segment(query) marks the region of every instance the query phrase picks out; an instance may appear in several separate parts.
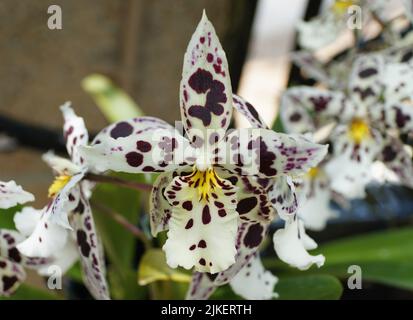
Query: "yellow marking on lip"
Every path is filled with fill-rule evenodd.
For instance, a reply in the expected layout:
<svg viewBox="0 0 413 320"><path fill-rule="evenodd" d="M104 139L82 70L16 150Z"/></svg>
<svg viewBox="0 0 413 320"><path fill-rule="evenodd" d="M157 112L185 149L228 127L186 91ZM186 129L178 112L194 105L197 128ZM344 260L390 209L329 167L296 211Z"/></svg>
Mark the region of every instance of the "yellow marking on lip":
<svg viewBox="0 0 413 320"><path fill-rule="evenodd" d="M70 175L59 175L61 176L57 176L51 185L48 190L48 196L51 198L55 197L57 193L61 191L66 185L69 181L70 181L71 177Z"/></svg>
<svg viewBox="0 0 413 320"><path fill-rule="evenodd" d="M364 120L360 119L354 119L351 123L349 129L349 134L351 138L354 142L358 144L362 142L366 138L370 137L370 130L368 125Z"/></svg>
<svg viewBox="0 0 413 320"><path fill-rule="evenodd" d="M194 171L189 178L190 178L189 182L189 186L193 187L198 189L198 194L201 200L203 199L209 201L209 196L212 191L217 188L221 188L222 182L221 180L213 169L208 169L204 171L199 171L198 169L194 169Z"/></svg>
<svg viewBox="0 0 413 320"><path fill-rule="evenodd" d="M355 4L356 4L357 1L351 0L336 0L333 5L332 8L333 8L333 12L338 15L342 15L346 13L349 7Z"/></svg>
<svg viewBox="0 0 413 320"><path fill-rule="evenodd" d="M321 170L317 167L314 167L310 169L307 174L308 175L310 179L314 179L315 178L319 175L320 171Z"/></svg>

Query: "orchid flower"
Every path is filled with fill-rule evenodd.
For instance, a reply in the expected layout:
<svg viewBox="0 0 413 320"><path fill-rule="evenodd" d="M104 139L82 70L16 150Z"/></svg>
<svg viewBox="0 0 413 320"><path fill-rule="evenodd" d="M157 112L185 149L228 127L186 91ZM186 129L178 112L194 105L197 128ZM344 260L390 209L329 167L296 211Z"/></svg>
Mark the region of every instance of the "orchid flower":
<svg viewBox="0 0 413 320"><path fill-rule="evenodd" d="M350 30L349 23L356 19L361 19L364 26L372 17L383 25L395 18L402 7L402 3L398 0L332 0L327 6L320 15L307 22L302 21L298 25L298 41L301 47L306 50L315 51L324 47L332 43L347 30ZM356 6L360 8L361 17L354 16L355 11L351 10Z"/></svg>
<svg viewBox="0 0 413 320"><path fill-rule="evenodd" d="M319 83L325 86L331 90L346 90L351 72L351 67L357 57L356 51L356 50L348 50L339 54L330 60L325 62L319 59L314 53L303 50L291 53L291 59L293 63L299 67L305 76L315 80ZM411 63L413 60L413 51L412 47L413 41L413 32L409 31L406 35L400 35L397 39L388 44L384 44L381 38L368 41L368 48L361 48L357 51L364 54L369 53L374 53L382 55L387 63Z"/></svg>
<svg viewBox="0 0 413 320"><path fill-rule="evenodd" d="M297 214L302 221L306 229L317 231L323 230L326 226L328 220L337 217L337 213L331 208L330 203L332 195L329 178L325 172L322 163L320 165L311 169L307 174L303 176L297 184L298 202Z"/></svg>
<svg viewBox="0 0 413 320"><path fill-rule="evenodd" d="M385 63L385 59L379 55L368 55L360 57L354 62L347 91L330 91L307 87L295 87L287 90L282 99L281 115L288 132L312 132L332 122L337 124L330 137L333 147L332 159L326 164L325 169L330 178L332 189L350 199L364 197L365 193L365 186L372 180L371 165L376 160L382 161L390 169L396 173L402 183L407 186L413 187L413 170L409 152L405 148L398 135L412 131L413 108L405 101L411 99L412 92L411 88L413 69L409 64L395 63Z"/></svg>
<svg viewBox="0 0 413 320"><path fill-rule="evenodd" d="M93 218L88 198L91 192L91 184L83 179L88 171L84 160L79 153L79 147L88 144L88 132L82 118L77 116L67 102L61 108L64 118L64 134L67 152L70 156L70 160L59 157L47 152L43 157L44 161L57 173L57 177L49 189L50 203L39 212L32 208L27 208L17 215L15 219L17 228L29 237L17 246L20 252L29 257L53 257L57 260L56 264L66 270L75 260L72 246L75 241L85 277L85 283L92 295L97 299L108 299L109 295L105 275L105 268L103 254ZM64 251L69 252L66 257L62 256Z"/></svg>
<svg viewBox="0 0 413 320"><path fill-rule="evenodd" d="M23 204L27 202L34 201L34 196L28 192L23 190L21 186L17 185L13 180L8 182L4 182L0 181L0 209L5 209L16 206L18 204Z"/></svg>
<svg viewBox="0 0 413 320"><path fill-rule="evenodd" d="M267 129L243 130L227 130L230 123L233 106L233 99L226 56L212 25L204 13L186 51L180 88L180 99L182 122L188 139L167 123L156 118L144 117L116 123L103 130L89 147L82 147L82 154L92 168L99 171L112 170L132 173L149 172L162 172L153 186L151 220L152 232L154 236L160 231L168 229L168 238L163 248L166 254L167 263L172 267L180 266L214 274L228 269L236 261L239 220L243 216L249 223L244 240L246 245L256 248L261 241L264 230L260 220L271 220L271 213L267 208L259 214L248 214L263 201L265 205L266 196L263 192L260 200L260 189L250 182L257 195L249 192L249 199L241 203L240 176L274 176L305 171L321 160L326 151L325 147L309 142L302 138L279 134ZM239 184L231 182L231 176L235 176Z"/></svg>
<svg viewBox="0 0 413 320"><path fill-rule="evenodd" d="M36 258L29 258L22 256L16 248L16 244L23 239L23 236L14 230L0 229L0 296L9 296L14 293L20 284L25 280L26 276L25 268L30 268L34 269L43 268L51 262L46 259ZM13 180L8 182L0 182L0 208L5 209L34 200L34 195L23 190L21 186L17 185Z"/></svg>
<svg viewBox="0 0 413 320"><path fill-rule="evenodd" d="M236 210L240 213L240 225L239 225L236 245L237 249L236 261L230 268L217 274L212 275L208 273L195 273L187 294L187 299L207 299L214 291L218 287L228 283L232 285L232 281L237 275L241 274L235 282L234 291L248 299L258 293L245 294L249 291L246 285L242 287L242 281L237 281L247 274L249 269L254 265L254 274L270 278L268 271L263 270L261 263L249 263L254 259L259 259L257 250L272 221L277 217L273 214L267 216L265 212L277 212L282 219L286 220L286 226L294 219L298 204L293 182L290 173L269 178L257 176L253 177L243 176L239 178L235 176L230 178L239 187L239 205ZM267 126L254 107L240 97L233 95L233 106L239 113L246 117L253 127L267 130ZM317 246L311 239L304 237L308 242L302 244L301 250L286 250L279 254L279 258L295 267L303 267L302 259L305 249L313 249ZM263 289L260 299L269 299L275 296L270 294L269 289L274 287L275 282L271 281L267 284L264 280L264 283L260 282L258 289ZM243 216L241 208L246 207L248 203L261 203L249 209L248 216L252 217L256 216L267 217L262 219L258 227L254 219L247 219ZM320 255L315 257L308 254L305 267L310 267L314 262L321 267L324 257ZM298 238L300 232L306 234L301 225L301 230L295 224L297 240L294 244L300 244ZM299 176L304 175L306 170L295 172ZM253 202L252 195L261 195ZM250 239L255 239L255 245L251 245ZM273 246L277 253L280 247ZM312 246L306 245L311 241Z"/></svg>

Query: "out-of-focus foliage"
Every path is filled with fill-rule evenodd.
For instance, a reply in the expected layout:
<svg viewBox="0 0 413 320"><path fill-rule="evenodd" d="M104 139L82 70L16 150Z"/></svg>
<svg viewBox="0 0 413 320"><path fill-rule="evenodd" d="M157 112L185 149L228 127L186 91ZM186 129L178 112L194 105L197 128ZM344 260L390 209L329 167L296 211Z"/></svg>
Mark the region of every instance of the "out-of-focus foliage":
<svg viewBox="0 0 413 320"><path fill-rule="evenodd" d="M327 273L345 279L346 279L352 274L347 272L350 265L356 265L361 268L363 281L370 281L395 286L401 288L413 290L413 227L400 228L402 229L384 231L333 241L320 247L317 251L322 252L326 258L326 264L320 269L312 268L304 274ZM288 273L297 273L298 271L288 268L285 265L274 259L264 259L264 263L268 268Z"/></svg>
<svg viewBox="0 0 413 320"><path fill-rule="evenodd" d="M144 114L139 107L127 93L120 89L108 78L100 74L92 74L83 79L82 83L82 87L86 92L90 94L94 101L109 122L114 122L141 116Z"/></svg>
<svg viewBox="0 0 413 320"><path fill-rule="evenodd" d="M189 283L191 280L191 274L187 272L184 272L179 269L173 269L168 266L166 262L165 253L160 249L149 249L142 258L140 264L138 272L138 281L139 285L146 285L155 281L162 281L169 280L177 282L184 282Z"/></svg>

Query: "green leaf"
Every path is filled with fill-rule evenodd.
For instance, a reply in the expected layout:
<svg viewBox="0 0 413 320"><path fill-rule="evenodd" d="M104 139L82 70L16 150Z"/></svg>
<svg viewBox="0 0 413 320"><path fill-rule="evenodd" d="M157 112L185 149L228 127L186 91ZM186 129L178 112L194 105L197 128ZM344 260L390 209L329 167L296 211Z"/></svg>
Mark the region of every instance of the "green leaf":
<svg viewBox="0 0 413 320"><path fill-rule="evenodd" d="M94 206L92 206L94 218L96 222L99 233L101 237L109 260L111 265L111 270L109 274L110 287L117 287L116 291L115 298L124 299L139 299L142 295L141 289L137 286L136 281L135 260L137 239L109 216ZM138 222L140 213L143 209L140 202L141 197L141 193L135 190L130 189L108 184L99 184L94 191L91 204L96 203L124 216L130 223L136 225ZM140 181L144 179L143 175L122 174L118 173L114 176L120 177L127 180Z"/></svg>
<svg viewBox="0 0 413 320"><path fill-rule="evenodd" d="M279 112L278 112L277 116L272 126L272 130L275 130L273 131L281 133L285 132L284 128Z"/></svg>
<svg viewBox="0 0 413 320"><path fill-rule="evenodd" d="M319 275L305 275L297 276L281 277L274 290L279 294L279 300L336 300L340 298L343 290L341 283L337 278L330 275L321 274Z"/></svg>
<svg viewBox="0 0 413 320"><path fill-rule="evenodd" d="M322 274L320 275L301 275L295 276L281 276L279 281L274 288L274 292L278 293L279 297L273 299L278 300L336 300L340 298L343 290L341 283L336 277L329 275ZM211 297L211 300L240 300L243 298L233 292L229 285L226 285L218 288Z"/></svg>
<svg viewBox="0 0 413 320"><path fill-rule="evenodd" d="M56 294L50 290L47 290L41 289L24 284L23 283L11 297L0 297L0 300L56 300L61 298Z"/></svg>
<svg viewBox="0 0 413 320"><path fill-rule="evenodd" d="M15 213L22 210L23 206L19 205L8 209L0 209L0 228L3 229L15 229L14 218Z"/></svg>
<svg viewBox="0 0 413 320"><path fill-rule="evenodd" d="M100 74L92 74L83 79L81 84L83 89L92 96L93 99L104 115L109 122L115 122L141 116L144 115L142 111L129 95L112 83L110 79Z"/></svg>
<svg viewBox="0 0 413 320"><path fill-rule="evenodd" d="M120 271L133 267L133 260L135 256L136 238L122 226L117 223L111 218L94 206L93 208L94 217L98 227L99 232L110 260ZM122 215L132 224L137 224L141 209L139 192L131 189L120 187L108 184L99 184L94 191L92 199L92 203L96 202ZM122 174L115 174L123 179L136 181L140 179L138 175Z"/></svg>
<svg viewBox="0 0 413 320"><path fill-rule="evenodd" d="M158 281L191 282L191 275L178 269L172 269L167 265L165 256L164 252L160 249L151 249L146 251L140 263L138 271L138 283L141 285L146 285L153 282Z"/></svg>
<svg viewBox="0 0 413 320"><path fill-rule="evenodd" d="M312 254L323 253L327 259L325 265L319 269L313 267L304 274L311 274L328 273L347 280L352 274L348 272L349 266L356 265L360 267L362 272L362 280L381 283L407 289L413 290L413 227L408 227L395 230L389 230L337 240L322 246ZM289 267L273 258L270 260L266 259L264 263L270 269L282 270L288 274L296 274L300 272Z"/></svg>

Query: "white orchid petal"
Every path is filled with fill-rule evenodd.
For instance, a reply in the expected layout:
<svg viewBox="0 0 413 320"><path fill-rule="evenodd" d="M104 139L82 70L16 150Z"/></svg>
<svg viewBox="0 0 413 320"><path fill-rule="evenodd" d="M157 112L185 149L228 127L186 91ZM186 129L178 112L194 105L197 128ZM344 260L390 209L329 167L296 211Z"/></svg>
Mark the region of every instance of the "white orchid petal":
<svg viewBox="0 0 413 320"><path fill-rule="evenodd" d="M51 257L62 249L66 243L68 235L68 233L66 229L50 221L49 217L49 213L44 208L43 213L31 235L24 241L17 245L19 251L26 256L31 257Z"/></svg>
<svg viewBox="0 0 413 320"><path fill-rule="evenodd" d="M307 238L303 241L299 234L298 218L291 221L287 221L284 228L276 231L273 237L274 248L279 258L286 263L301 270L307 270L315 263L319 268L325 263L325 256L321 255L311 256L306 250L305 246L311 247L311 244Z"/></svg>
<svg viewBox="0 0 413 320"><path fill-rule="evenodd" d="M265 270L258 254L256 254L240 272L231 280L230 285L234 292L246 299L251 300L268 300L274 298L274 288L279 279L269 271Z"/></svg>
<svg viewBox="0 0 413 320"><path fill-rule="evenodd" d="M27 202L34 201L34 196L30 193L23 190L22 187L16 184L15 181L12 180L8 182L0 182L0 209L5 209L16 206L18 204L23 204Z"/></svg>

